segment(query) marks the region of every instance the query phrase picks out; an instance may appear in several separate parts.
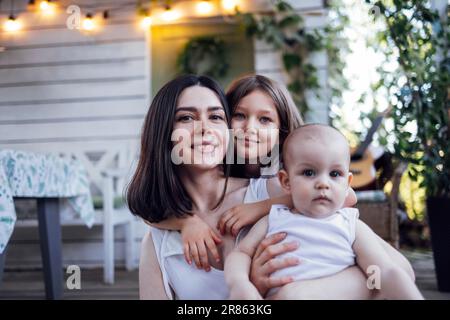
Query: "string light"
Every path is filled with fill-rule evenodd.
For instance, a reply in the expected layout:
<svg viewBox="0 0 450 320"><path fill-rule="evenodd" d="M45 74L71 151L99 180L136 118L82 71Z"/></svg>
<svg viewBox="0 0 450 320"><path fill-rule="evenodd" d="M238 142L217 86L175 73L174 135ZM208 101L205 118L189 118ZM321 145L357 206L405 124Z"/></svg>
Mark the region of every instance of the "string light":
<svg viewBox="0 0 450 320"><path fill-rule="evenodd" d="M207 15L211 13L213 9L213 6L209 0L203 0L198 3L197 2L196 9L198 14L203 15Z"/></svg>
<svg viewBox="0 0 450 320"><path fill-rule="evenodd" d="M20 22L17 20L15 16L11 14L8 18L4 25L4 30L8 32L15 32L20 30L22 26Z"/></svg>
<svg viewBox="0 0 450 320"><path fill-rule="evenodd" d="M141 26L144 30L149 28L152 24L152 17L148 14L144 16L141 21Z"/></svg>
<svg viewBox="0 0 450 320"><path fill-rule="evenodd" d="M28 3L28 5L27 6L31 9L35 7L36 3L36 1L34 0L29 0Z"/></svg>
<svg viewBox="0 0 450 320"><path fill-rule="evenodd" d="M27 0L27 6L29 10L37 10L45 15L53 15L56 11L57 7L54 0L44 0L40 1L32 0ZM180 18L182 14L179 10L173 9L169 4L165 4L163 12L162 11L157 20L161 19L162 21L171 22ZM195 7L197 14L204 16L211 14L214 10L214 3L210 0L198 0ZM4 24L4 29L9 32L21 30L22 26L21 22L15 17L12 10L8 19ZM238 7L240 0L221 0L222 10L229 14L233 13ZM82 29L88 31L94 30L97 26L92 14L88 13L82 22ZM140 22L141 27L145 29L149 28L153 22L153 18L150 13L145 14L145 11ZM103 19L106 20L110 18L110 10L107 9L102 12Z"/></svg>
<svg viewBox="0 0 450 320"><path fill-rule="evenodd" d="M168 22L176 20L180 17L180 13L177 11L173 9L168 5L166 7L165 5L165 9L161 16L161 17L163 20Z"/></svg>
<svg viewBox="0 0 450 320"><path fill-rule="evenodd" d="M49 1L41 1L39 6L42 11L48 10L50 8L50 4Z"/></svg>
<svg viewBox="0 0 450 320"><path fill-rule="evenodd" d="M40 2L39 7L40 11L45 15L53 15L55 12L55 4L50 0L45 0Z"/></svg>
<svg viewBox="0 0 450 320"><path fill-rule="evenodd" d="M95 23L93 19L93 17L91 13L87 13L86 17L83 19L82 24L82 28L87 31L91 31L95 29Z"/></svg>
<svg viewBox="0 0 450 320"><path fill-rule="evenodd" d="M222 3L222 8L223 8L225 12L229 13L233 13L236 9L238 6L238 0L222 0L221 5Z"/></svg>

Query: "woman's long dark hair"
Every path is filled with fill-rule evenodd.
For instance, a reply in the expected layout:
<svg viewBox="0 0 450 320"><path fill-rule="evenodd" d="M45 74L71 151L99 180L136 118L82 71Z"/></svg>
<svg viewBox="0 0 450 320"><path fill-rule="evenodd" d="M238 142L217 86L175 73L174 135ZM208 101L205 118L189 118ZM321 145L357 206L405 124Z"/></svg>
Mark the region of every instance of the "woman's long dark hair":
<svg viewBox="0 0 450 320"><path fill-rule="evenodd" d="M154 98L145 119L141 136L141 143L140 156L136 171L126 191L127 204L131 212L152 223L159 222L172 216L181 217L187 214L192 214L192 202L176 172L175 164L171 160L172 143L171 137L175 120L175 113L179 97L184 89L194 86L200 86L210 89L216 94L224 108L227 122L229 125L230 117L224 92L218 83L209 77L193 75L182 75L165 84L158 92ZM229 173L229 167L225 162L224 168L227 183ZM222 202L225 195L227 184L226 182L225 187L221 197L216 207Z"/></svg>

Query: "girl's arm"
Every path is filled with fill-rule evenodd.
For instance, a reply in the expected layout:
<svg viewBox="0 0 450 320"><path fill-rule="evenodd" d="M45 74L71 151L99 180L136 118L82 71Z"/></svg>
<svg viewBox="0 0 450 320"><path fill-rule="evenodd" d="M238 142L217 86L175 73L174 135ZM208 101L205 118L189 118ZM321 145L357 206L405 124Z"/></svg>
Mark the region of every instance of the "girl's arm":
<svg viewBox="0 0 450 320"><path fill-rule="evenodd" d="M171 230L180 230L182 238L185 258L188 264L192 264L193 260L198 268L202 268L206 271L210 271L210 265L208 259L208 255L207 251L209 250L216 261L220 261L220 256L216 244L221 244L221 238L209 225L196 215L187 215L183 218L172 217L157 223L147 223L156 228Z"/></svg>
<svg viewBox="0 0 450 320"><path fill-rule="evenodd" d="M221 217L218 223L217 227L222 235L229 233L236 237L241 228L248 225L252 225L270 212L272 205L277 204L282 204L292 208L293 205L292 200L290 195L282 195L282 196L271 198L258 202L238 205L226 211Z"/></svg>
<svg viewBox="0 0 450 320"><path fill-rule="evenodd" d="M141 243L141 248L139 270L139 289L140 299L145 300L167 300L168 298L164 288L160 267L158 263L152 238L150 232L145 234Z"/></svg>

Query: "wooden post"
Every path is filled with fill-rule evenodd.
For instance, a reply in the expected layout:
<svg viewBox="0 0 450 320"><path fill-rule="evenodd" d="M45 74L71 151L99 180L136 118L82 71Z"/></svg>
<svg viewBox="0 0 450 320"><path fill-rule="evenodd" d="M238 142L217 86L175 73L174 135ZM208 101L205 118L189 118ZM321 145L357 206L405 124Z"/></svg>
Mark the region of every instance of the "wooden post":
<svg viewBox="0 0 450 320"><path fill-rule="evenodd" d="M62 242L61 239L61 231L59 211L59 198L37 198L38 211L39 231L43 266L44 272L46 296L47 299L61 299L63 294L62 256L61 251Z"/></svg>

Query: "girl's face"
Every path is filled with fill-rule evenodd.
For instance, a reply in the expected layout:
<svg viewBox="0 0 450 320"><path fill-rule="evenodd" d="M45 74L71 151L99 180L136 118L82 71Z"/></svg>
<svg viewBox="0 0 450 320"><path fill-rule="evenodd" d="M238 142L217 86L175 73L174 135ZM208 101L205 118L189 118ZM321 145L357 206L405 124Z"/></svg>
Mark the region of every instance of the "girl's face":
<svg viewBox="0 0 450 320"><path fill-rule="evenodd" d="M232 116L231 126L233 130L234 134L237 155L242 158L255 161L259 158L267 155L274 147L278 140L278 130L280 126L280 120L274 103L269 95L259 90L255 90L240 100L236 107Z"/></svg>
<svg viewBox="0 0 450 320"><path fill-rule="evenodd" d="M175 121L172 134L173 147L172 152L172 161L176 164L192 165L206 169L215 167L223 161L228 143L228 128L224 109L217 95L211 90L205 87L199 86L192 86L183 90L178 100L175 116Z"/></svg>

